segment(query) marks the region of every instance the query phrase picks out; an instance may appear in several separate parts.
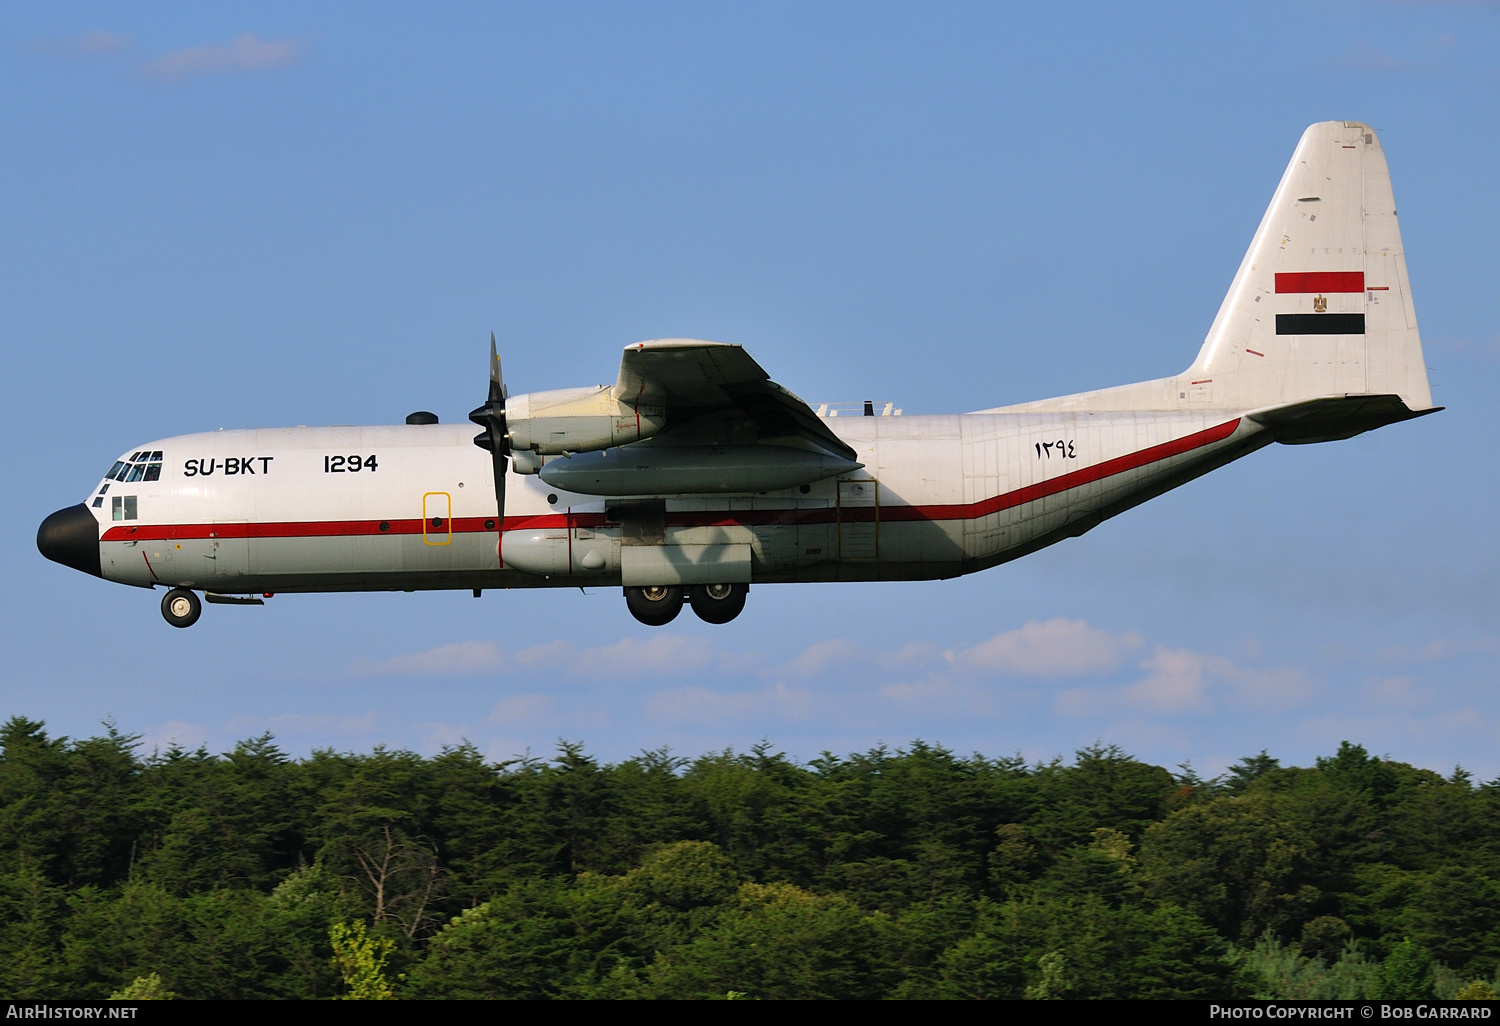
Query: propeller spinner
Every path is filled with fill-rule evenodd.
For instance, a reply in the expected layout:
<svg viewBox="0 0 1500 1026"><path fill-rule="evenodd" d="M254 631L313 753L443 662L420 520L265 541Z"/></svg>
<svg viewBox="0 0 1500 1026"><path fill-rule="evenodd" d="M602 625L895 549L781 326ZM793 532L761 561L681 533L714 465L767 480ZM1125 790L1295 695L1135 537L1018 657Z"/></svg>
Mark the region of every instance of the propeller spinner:
<svg viewBox="0 0 1500 1026"><path fill-rule="evenodd" d="M500 360L497 351L495 337L492 331L489 371L489 390L487 402L470 413L469 420L485 429L475 435L474 442L478 447L491 451L493 460L494 480L499 525L503 526L505 511L505 485L510 449L505 413L507 393L502 381Z"/></svg>

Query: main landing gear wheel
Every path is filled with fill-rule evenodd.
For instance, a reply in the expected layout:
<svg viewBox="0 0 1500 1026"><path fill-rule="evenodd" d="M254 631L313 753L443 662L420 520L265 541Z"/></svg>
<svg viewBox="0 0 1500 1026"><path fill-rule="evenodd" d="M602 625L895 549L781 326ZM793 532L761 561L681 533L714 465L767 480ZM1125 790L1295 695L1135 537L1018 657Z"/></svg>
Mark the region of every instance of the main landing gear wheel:
<svg viewBox="0 0 1500 1026"><path fill-rule="evenodd" d="M650 586L646 587L626 587L624 591L629 611L639 621L649 626L662 626L672 621L680 612L684 599L681 586Z"/></svg>
<svg viewBox="0 0 1500 1026"><path fill-rule="evenodd" d="M161 604L162 614L168 623L175 627L184 628L192 626L199 618L202 608L200 600L194 592L179 588L174 588L166 593Z"/></svg>
<svg viewBox="0 0 1500 1026"><path fill-rule="evenodd" d="M740 614L744 607L748 591L748 584L727 584L694 585L688 592L693 611L704 621L713 624L728 623Z"/></svg>

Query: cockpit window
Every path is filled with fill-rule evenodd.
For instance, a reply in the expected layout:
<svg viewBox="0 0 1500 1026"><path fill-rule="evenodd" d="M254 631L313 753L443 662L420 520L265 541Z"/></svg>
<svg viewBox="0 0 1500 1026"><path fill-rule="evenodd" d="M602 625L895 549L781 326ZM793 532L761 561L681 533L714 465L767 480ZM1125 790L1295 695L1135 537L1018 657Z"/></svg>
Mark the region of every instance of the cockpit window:
<svg viewBox="0 0 1500 1026"><path fill-rule="evenodd" d="M110 480L124 482L155 481L160 479L163 456L162 451L139 451L131 455L127 460L117 461L105 477L106 482Z"/></svg>
<svg viewBox="0 0 1500 1026"><path fill-rule="evenodd" d="M117 496L112 499L112 520L116 521L125 520L134 520L138 518L138 505L136 496Z"/></svg>

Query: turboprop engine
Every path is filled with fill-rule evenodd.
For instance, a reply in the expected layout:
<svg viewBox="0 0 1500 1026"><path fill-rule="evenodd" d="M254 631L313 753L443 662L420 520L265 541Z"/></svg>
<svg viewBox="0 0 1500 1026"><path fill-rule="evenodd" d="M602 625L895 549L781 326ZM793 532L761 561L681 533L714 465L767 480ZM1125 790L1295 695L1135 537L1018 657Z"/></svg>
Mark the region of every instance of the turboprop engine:
<svg viewBox="0 0 1500 1026"><path fill-rule="evenodd" d="M559 455L605 449L651 437L665 425L665 411L659 406L631 404L616 397L610 385L534 392L507 399L505 413L511 450L518 455L527 451L540 455ZM516 470L534 473L540 462L518 459Z"/></svg>

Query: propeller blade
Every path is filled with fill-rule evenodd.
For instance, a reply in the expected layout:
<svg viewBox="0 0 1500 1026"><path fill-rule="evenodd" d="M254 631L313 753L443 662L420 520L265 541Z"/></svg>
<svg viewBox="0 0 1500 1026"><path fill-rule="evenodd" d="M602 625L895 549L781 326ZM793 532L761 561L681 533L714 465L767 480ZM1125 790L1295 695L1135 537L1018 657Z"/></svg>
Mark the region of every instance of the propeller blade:
<svg viewBox="0 0 1500 1026"><path fill-rule="evenodd" d="M496 502L497 506L497 529L503 529L505 513L505 487L508 465L508 460L506 456L496 452L493 457L493 464Z"/></svg>
<svg viewBox="0 0 1500 1026"><path fill-rule="evenodd" d="M503 413L504 403L508 395L504 387L501 372L501 364L497 350L495 336L492 331L491 336L490 376L489 399L492 405L497 403Z"/></svg>
<svg viewBox="0 0 1500 1026"><path fill-rule="evenodd" d="M474 437L475 446L489 450L492 454L498 522L503 527L505 511L505 484L510 449L505 418L505 404L507 396L501 373L501 367L494 334L492 331L489 373L489 389L487 402L470 413L469 420L485 429Z"/></svg>

